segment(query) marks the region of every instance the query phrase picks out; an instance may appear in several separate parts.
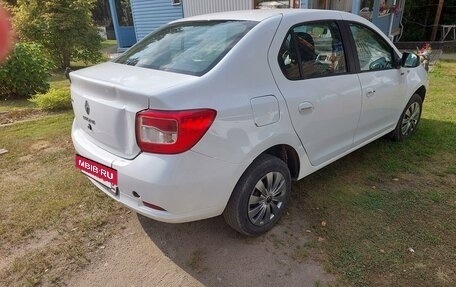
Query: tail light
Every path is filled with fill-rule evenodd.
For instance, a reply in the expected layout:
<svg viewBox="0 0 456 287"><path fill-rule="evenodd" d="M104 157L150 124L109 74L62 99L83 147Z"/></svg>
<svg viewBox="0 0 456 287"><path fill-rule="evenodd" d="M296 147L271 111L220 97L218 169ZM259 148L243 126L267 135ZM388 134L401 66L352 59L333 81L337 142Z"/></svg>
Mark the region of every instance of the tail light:
<svg viewBox="0 0 456 287"><path fill-rule="evenodd" d="M138 113L136 117L136 136L138 145L142 151L146 152L164 154L175 154L185 152L194 146L203 136L209 128L214 120L216 115L216 111L211 109L197 109L193 110L170 111L156 110L145 110Z"/></svg>

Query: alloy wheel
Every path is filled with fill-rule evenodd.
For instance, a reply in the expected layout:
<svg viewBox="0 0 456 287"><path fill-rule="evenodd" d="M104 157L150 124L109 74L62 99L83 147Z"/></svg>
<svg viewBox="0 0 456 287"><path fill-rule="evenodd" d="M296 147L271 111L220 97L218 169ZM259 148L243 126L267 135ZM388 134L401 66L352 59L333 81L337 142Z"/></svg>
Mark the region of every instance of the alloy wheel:
<svg viewBox="0 0 456 287"><path fill-rule="evenodd" d="M286 199L286 181L280 172L269 172L257 182L250 196L248 206L248 216L251 223L257 226L262 226L272 221L276 215L278 216L284 204L283 204Z"/></svg>
<svg viewBox="0 0 456 287"><path fill-rule="evenodd" d="M415 102L413 102L406 111L401 124L401 129L402 135L406 136L412 133L415 129L418 123L420 116L420 107L419 103Z"/></svg>

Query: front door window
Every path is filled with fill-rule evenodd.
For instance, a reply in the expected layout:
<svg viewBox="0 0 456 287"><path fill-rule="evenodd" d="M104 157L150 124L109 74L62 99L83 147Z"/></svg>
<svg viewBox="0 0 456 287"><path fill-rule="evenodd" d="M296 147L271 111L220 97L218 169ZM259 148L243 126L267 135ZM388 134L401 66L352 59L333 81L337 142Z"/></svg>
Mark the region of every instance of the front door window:
<svg viewBox="0 0 456 287"><path fill-rule="evenodd" d="M393 69L393 53L392 49L385 41L382 37L375 32L365 27L351 23L350 27L355 43L356 43L357 53L361 71Z"/></svg>

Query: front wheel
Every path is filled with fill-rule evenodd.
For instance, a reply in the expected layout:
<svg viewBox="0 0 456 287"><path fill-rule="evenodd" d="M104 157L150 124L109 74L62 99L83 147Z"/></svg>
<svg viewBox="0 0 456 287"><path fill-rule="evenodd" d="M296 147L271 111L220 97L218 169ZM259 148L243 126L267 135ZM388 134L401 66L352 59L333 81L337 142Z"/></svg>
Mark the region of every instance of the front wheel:
<svg viewBox="0 0 456 287"><path fill-rule="evenodd" d="M407 138L413 134L416 130L421 117L422 107L422 98L418 94L414 94L409 101L406 106L397 124L396 128L390 135L393 140L397 141L401 141Z"/></svg>
<svg viewBox="0 0 456 287"><path fill-rule="evenodd" d="M268 231L272 228L282 215L287 205L291 192L291 178L289 170L286 164L278 158L267 154L263 154L258 157L249 167L242 176L235 187L223 215L227 223L234 229L243 234L251 236L256 236L264 233Z"/></svg>

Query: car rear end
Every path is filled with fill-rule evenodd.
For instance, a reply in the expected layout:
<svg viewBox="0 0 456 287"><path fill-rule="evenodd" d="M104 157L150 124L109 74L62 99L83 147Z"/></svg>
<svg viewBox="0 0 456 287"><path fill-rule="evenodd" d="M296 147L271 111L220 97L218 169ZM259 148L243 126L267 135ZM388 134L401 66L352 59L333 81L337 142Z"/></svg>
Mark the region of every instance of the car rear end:
<svg viewBox="0 0 456 287"><path fill-rule="evenodd" d="M195 150L218 117L213 101L191 98L185 91L187 86L198 86L204 79L203 75L210 71L256 23L249 21L232 21L218 20L211 24L207 21L176 24L158 31L139 43L113 62L106 63L71 73L71 96L75 118L72 129L72 139L76 150L75 165L99 188L112 198L141 214L154 219L167 222L181 222L197 220L221 214L242 169L238 164L218 159L203 152Z"/></svg>

